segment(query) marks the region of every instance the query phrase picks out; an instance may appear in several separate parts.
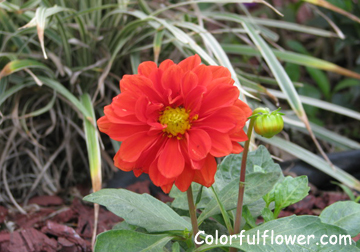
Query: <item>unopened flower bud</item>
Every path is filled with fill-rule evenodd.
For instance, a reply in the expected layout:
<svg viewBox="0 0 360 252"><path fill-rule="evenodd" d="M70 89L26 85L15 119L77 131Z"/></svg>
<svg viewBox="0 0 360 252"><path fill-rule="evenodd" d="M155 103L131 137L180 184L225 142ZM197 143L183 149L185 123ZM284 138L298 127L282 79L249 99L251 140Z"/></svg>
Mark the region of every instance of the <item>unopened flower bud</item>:
<svg viewBox="0 0 360 252"><path fill-rule="evenodd" d="M258 113L252 115L256 116L254 127L255 132L260 135L267 138L270 138L282 131L284 124L282 116L283 114L279 112L280 108L272 112L270 112L268 108L259 108L254 111L254 112L258 111ZM258 114L261 113L263 114Z"/></svg>

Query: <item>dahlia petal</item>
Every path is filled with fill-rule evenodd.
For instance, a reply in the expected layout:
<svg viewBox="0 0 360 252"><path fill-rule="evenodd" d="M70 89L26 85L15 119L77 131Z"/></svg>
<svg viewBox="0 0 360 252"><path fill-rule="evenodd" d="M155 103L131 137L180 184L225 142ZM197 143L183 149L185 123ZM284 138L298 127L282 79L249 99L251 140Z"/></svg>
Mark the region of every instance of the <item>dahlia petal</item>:
<svg viewBox="0 0 360 252"><path fill-rule="evenodd" d="M190 159L190 161L192 169L197 170L198 170L202 169L203 165L204 167L205 159L200 160L196 160Z"/></svg>
<svg viewBox="0 0 360 252"><path fill-rule="evenodd" d="M162 137L158 137L152 146L146 150L142 152L140 156L136 162L136 165L137 169L141 169L141 171L145 173L149 173L149 170L151 165L158 156L159 155L159 151L163 145L164 143L164 138Z"/></svg>
<svg viewBox="0 0 360 252"><path fill-rule="evenodd" d="M123 161L120 157L120 151L118 150L113 159L114 161L114 165L121 170L126 172L131 171L135 168L135 162L127 162Z"/></svg>
<svg viewBox="0 0 360 252"><path fill-rule="evenodd" d="M149 101L146 96L142 96L136 101L135 108L135 114L139 121L146 123L148 119L147 108L151 103Z"/></svg>
<svg viewBox="0 0 360 252"><path fill-rule="evenodd" d="M97 121L97 125L100 131L104 133L106 133L112 124L108 119L107 116L104 116L100 117Z"/></svg>
<svg viewBox="0 0 360 252"><path fill-rule="evenodd" d="M171 190L173 186L173 182L171 183L170 183L166 185L161 186L161 188L163 191L163 192L167 194L170 193Z"/></svg>
<svg viewBox="0 0 360 252"><path fill-rule="evenodd" d="M158 161L158 169L162 175L168 178L174 178L181 174L184 170L185 162L184 158L180 149L179 142L176 138L169 138L165 144L165 145L159 156Z"/></svg>
<svg viewBox="0 0 360 252"><path fill-rule="evenodd" d="M233 148L232 142L228 134L221 133L213 130L206 130L209 135L211 139L212 145L211 144L210 154L216 157L221 157L230 154Z"/></svg>
<svg viewBox="0 0 360 252"><path fill-rule="evenodd" d="M197 75L198 79L198 85L205 86L209 84L213 78L212 75L212 73L208 66L201 64L203 65L200 65L195 68L194 68L193 72Z"/></svg>
<svg viewBox="0 0 360 252"><path fill-rule="evenodd" d="M153 82L148 78L144 76L140 75L124 75L123 79L120 82L120 84L122 92L126 92L125 91L138 98L142 95L144 95L148 97L150 101L157 101L161 100L160 94L158 93L154 87Z"/></svg>
<svg viewBox="0 0 360 252"><path fill-rule="evenodd" d="M142 152L148 148L150 146L155 143L155 142L159 136L157 135L150 135L149 136L147 132L140 132L138 133L133 135L124 140L121 145L120 149L120 153L119 155L122 160L129 162L133 162L137 160L140 156Z"/></svg>
<svg viewBox="0 0 360 252"><path fill-rule="evenodd" d="M212 72L212 76L214 80L215 79L223 77L231 77L231 73L230 72L226 67L220 66L208 66L211 72Z"/></svg>
<svg viewBox="0 0 360 252"><path fill-rule="evenodd" d="M238 99L237 99L234 105L242 110L242 113L246 119L246 120L251 116L252 112L251 108L244 102Z"/></svg>
<svg viewBox="0 0 360 252"><path fill-rule="evenodd" d="M155 90L161 95L164 93L164 90L161 84L161 80L163 72L164 71L160 69L156 69L150 74L149 78L153 84Z"/></svg>
<svg viewBox="0 0 360 252"><path fill-rule="evenodd" d="M188 144L188 151L190 159L196 160L200 160L205 158L209 152L211 147L211 140L208 134L204 130L200 129L196 129L192 128L187 132L186 136Z"/></svg>
<svg viewBox="0 0 360 252"><path fill-rule="evenodd" d="M166 60L165 60L162 62L161 63L159 66L159 70L160 69L164 71L168 68L175 64L172 60L168 59Z"/></svg>
<svg viewBox="0 0 360 252"><path fill-rule="evenodd" d="M232 117L230 114L226 114L216 111L215 113L211 114L208 116L198 120L194 122L194 126L204 129L211 129L216 130L223 133L227 133L234 129L236 125L236 117Z"/></svg>
<svg viewBox="0 0 360 252"><path fill-rule="evenodd" d="M232 151L231 153L236 154L238 154L242 152L243 150L243 148L238 142L232 141L232 148L233 146Z"/></svg>
<svg viewBox="0 0 360 252"><path fill-rule="evenodd" d="M116 141L123 141L130 136L139 132L149 131L150 127L149 125L137 125L119 124L115 124L108 121L106 116L102 116L97 122L100 131L106 134L112 139Z"/></svg>
<svg viewBox="0 0 360 252"><path fill-rule="evenodd" d="M183 192L187 191L191 184L193 180L195 172L195 170L191 169L192 168L186 165L184 171L179 175L175 181L175 184L178 189Z"/></svg>
<svg viewBox="0 0 360 252"><path fill-rule="evenodd" d="M114 110L116 110L116 114L120 117L122 116L126 116L131 115L135 113L134 109L137 98L138 97L134 97L125 93L122 93L113 98L111 105Z"/></svg>
<svg viewBox="0 0 360 252"><path fill-rule="evenodd" d="M239 142L243 142L247 140L248 140L247 134L245 133L243 129L240 129L240 130L231 134L230 135L231 140L234 141Z"/></svg>
<svg viewBox="0 0 360 252"><path fill-rule="evenodd" d="M155 159L152 163L149 168L149 176L152 182L157 186L164 186L170 184L172 185L174 183L175 179L176 178L168 178L162 175L158 168L157 162L158 164L158 159Z"/></svg>
<svg viewBox="0 0 360 252"><path fill-rule="evenodd" d="M181 82L181 89L183 97L186 97L189 93L192 90L197 86L198 82L198 78L196 74L191 71L187 71L183 76Z"/></svg>
<svg viewBox="0 0 360 252"><path fill-rule="evenodd" d="M203 97L206 91L206 88L203 86L197 86L191 90L185 97L184 104L184 106L186 109L191 111L191 114L189 115L194 116L198 113L201 106Z"/></svg>
<svg viewBox="0 0 360 252"><path fill-rule="evenodd" d="M181 91L180 86L181 82L181 78L183 74L183 70L177 65L172 65L164 71L161 82L163 87L167 92L168 98L170 103L171 103L181 95Z"/></svg>
<svg viewBox="0 0 360 252"><path fill-rule="evenodd" d="M163 134L163 130L168 126L164 125L163 125L157 122L151 122L149 123L148 123L150 127L149 131L148 132L149 135L161 135Z"/></svg>
<svg viewBox="0 0 360 252"><path fill-rule="evenodd" d="M138 74L148 77L149 77L152 72L156 69L157 69L157 66L155 62L149 61L145 61L147 62L142 62L138 67Z"/></svg>
<svg viewBox="0 0 360 252"><path fill-rule="evenodd" d="M142 168L135 168L134 167L133 172L135 176L135 177L139 177L140 175L144 173L144 170L143 172Z"/></svg>
<svg viewBox="0 0 360 252"><path fill-rule="evenodd" d="M196 54L194 55L189 57L183 60L178 64L184 71L185 72L189 71L193 69L201 63L201 58Z"/></svg>
<svg viewBox="0 0 360 252"><path fill-rule="evenodd" d="M147 123L149 124L158 122L158 119L160 111L164 108L164 105L161 103L151 103L146 107L146 111Z"/></svg>
<svg viewBox="0 0 360 252"><path fill-rule="evenodd" d="M113 123L122 124L141 125L143 125L143 123L138 120L136 116L132 114L127 116L124 116L120 117L117 112L119 111L116 107L115 110L113 105L111 104L104 107L104 113L106 117L107 115L108 120Z"/></svg>
<svg viewBox="0 0 360 252"><path fill-rule="evenodd" d="M233 86L234 82L234 80L232 78L228 77L220 77L222 78L218 78L214 80L213 80L206 85L208 86L206 86L209 91L209 92L216 87L223 86Z"/></svg>
<svg viewBox="0 0 360 252"><path fill-rule="evenodd" d="M239 90L234 86L227 86L221 85L223 86L218 86L214 87L211 91L205 94L203 100L201 110L200 110L203 115L208 114L217 109L233 105L234 103L238 98L239 94Z"/></svg>
<svg viewBox="0 0 360 252"><path fill-rule="evenodd" d="M217 164L214 157L212 155L208 155L206 158L206 161L202 169L200 170L196 170L194 175L194 179L193 181L198 183L207 187L210 187L215 181L215 174L217 170Z"/></svg>

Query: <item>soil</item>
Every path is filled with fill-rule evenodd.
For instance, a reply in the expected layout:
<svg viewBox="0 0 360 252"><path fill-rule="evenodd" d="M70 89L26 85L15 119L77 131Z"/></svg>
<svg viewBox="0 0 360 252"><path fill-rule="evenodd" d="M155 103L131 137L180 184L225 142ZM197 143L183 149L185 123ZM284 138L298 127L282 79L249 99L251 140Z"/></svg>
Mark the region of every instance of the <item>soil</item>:
<svg viewBox="0 0 360 252"><path fill-rule="evenodd" d="M0 251L5 252L36 252L40 251L53 252L57 251L72 252L80 252L91 251L91 240L94 223L94 210L92 206L84 202L78 197L73 198L71 204L66 204L63 198L55 195L53 196L38 196L31 199L28 203L27 209L28 214L24 215L0 206ZM349 199L345 194L338 192L333 192L319 191L313 188L308 196L301 201L287 208L281 212L279 217L282 217L294 214L299 215L319 215L325 207L335 202ZM103 208L100 209L97 234L111 229L116 224L123 220L122 219ZM140 193L150 193L150 181L139 181L127 187L129 190ZM154 196L163 201L166 202L173 200L168 196L159 192ZM359 236L353 239L358 240Z"/></svg>

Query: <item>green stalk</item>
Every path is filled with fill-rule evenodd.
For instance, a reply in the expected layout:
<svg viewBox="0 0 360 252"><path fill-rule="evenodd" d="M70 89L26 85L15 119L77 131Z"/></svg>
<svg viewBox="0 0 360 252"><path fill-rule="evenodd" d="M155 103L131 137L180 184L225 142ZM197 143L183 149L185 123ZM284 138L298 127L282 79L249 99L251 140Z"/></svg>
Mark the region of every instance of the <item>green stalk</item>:
<svg viewBox="0 0 360 252"><path fill-rule="evenodd" d="M189 208L189 210L191 221L193 233L194 240L195 239L195 235L199 232L197 221L196 213L196 209L194 203L192 189L191 184L187 191L187 196ZM195 243L195 246L198 247L198 244Z"/></svg>
<svg viewBox="0 0 360 252"><path fill-rule="evenodd" d="M256 117L251 117L250 122L247 133L248 139L245 143L241 165L240 178L239 190L237 207L236 212L236 216L234 226L234 232L231 234L236 234L240 233L240 229L242 212L244 193L245 185L246 166L246 162L249 149L250 142L254 124ZM230 248L229 252L235 252L238 251L234 248ZM258 111L254 110L253 115Z"/></svg>

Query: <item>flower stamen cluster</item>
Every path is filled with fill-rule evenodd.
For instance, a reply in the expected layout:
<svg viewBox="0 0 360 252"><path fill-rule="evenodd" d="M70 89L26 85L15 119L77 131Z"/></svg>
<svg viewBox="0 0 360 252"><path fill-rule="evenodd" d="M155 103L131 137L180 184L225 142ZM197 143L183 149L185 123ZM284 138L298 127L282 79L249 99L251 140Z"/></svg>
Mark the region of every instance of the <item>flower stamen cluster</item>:
<svg viewBox="0 0 360 252"><path fill-rule="evenodd" d="M168 137L176 137L179 139L181 139L185 133L185 132L191 128L191 124L189 118L189 112L188 112L183 108L178 107L174 108L167 106L164 111L160 112L159 122L166 127L166 128L162 130L166 133Z"/></svg>

